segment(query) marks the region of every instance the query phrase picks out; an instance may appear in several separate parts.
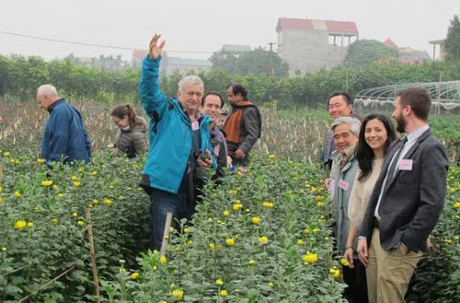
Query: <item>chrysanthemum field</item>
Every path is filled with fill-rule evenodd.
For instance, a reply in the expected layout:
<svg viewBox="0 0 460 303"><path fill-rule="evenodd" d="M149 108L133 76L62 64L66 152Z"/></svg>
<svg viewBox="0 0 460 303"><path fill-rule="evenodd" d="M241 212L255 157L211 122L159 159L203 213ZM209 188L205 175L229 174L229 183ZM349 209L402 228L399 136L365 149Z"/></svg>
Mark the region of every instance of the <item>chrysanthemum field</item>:
<svg viewBox="0 0 460 303"><path fill-rule="evenodd" d="M264 111L263 135L256 147L250 168L246 171L229 172L222 184L208 183L192 225L182 222L180 230L171 230L166 257L148 250L149 234L149 197L137 186L145 158L140 157L134 160L114 157L105 147L116 133L109 116L111 106L97 103L85 102L76 105L81 109L93 143L94 157L91 165L64 166L57 164L51 170L42 165L38 153L42 130L48 114L31 103L0 103L0 167L4 170L0 182L0 302L304 302L343 302L340 257L334 254L329 209L331 202L322 184L326 173L319 165L318 158L322 135L329 121L327 116L317 111L278 112L273 109ZM448 117L430 122L437 135L447 144L452 161L448 182L448 195L441 221L432 235L434 251L420 263L407 298L408 302L455 302L459 296L460 270L460 171L456 168L458 118ZM89 233L93 235L96 268L92 266Z"/></svg>

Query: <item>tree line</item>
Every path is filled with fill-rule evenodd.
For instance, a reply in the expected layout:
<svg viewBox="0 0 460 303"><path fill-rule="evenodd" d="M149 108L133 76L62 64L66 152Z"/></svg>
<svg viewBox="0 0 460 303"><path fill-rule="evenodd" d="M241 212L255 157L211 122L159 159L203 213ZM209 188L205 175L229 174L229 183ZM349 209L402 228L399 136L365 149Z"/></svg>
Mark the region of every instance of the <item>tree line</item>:
<svg viewBox="0 0 460 303"><path fill-rule="evenodd" d="M225 95L225 87L232 82L239 82L249 90L249 98L257 104L276 103L282 107L289 107L308 106L313 107L322 106L329 95L334 91L347 91L353 96L363 89L399 83L451 81L460 79L460 71L456 64L452 64L447 61L437 61L411 65L403 64L391 58L374 62L363 67L356 67L346 64L335 68L329 71L322 69L318 71L292 77L287 76L276 79L264 74L232 74L221 68L215 68L208 72L200 71L196 73L202 78L205 83L206 91L215 91ZM90 100L113 103L132 102L138 102L138 91L141 72L137 69L129 68L119 71L106 71L93 67L87 67L78 65L69 60L56 60L47 62L42 58L33 56L29 57L15 55L11 56L0 56L0 99L5 101L12 100L23 101L34 100L37 87L44 83L51 83L57 87L61 95L71 99ZM161 87L166 95L172 96L176 94L178 81L184 75L175 70L170 76L161 78Z"/></svg>

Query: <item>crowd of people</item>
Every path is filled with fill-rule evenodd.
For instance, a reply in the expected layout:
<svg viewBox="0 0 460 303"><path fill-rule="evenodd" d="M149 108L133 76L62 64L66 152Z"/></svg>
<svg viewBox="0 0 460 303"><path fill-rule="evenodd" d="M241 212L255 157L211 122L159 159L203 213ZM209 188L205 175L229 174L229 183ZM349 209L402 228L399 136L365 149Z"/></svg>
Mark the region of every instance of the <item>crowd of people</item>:
<svg viewBox="0 0 460 303"><path fill-rule="evenodd" d="M326 166L331 165L330 177L325 181L333 200L334 231L337 255L343 256L343 277L347 287L343 295L350 302L373 302L384 303L403 302L418 262L428 250L429 237L440 217L445 202L448 159L445 148L433 134L427 122L431 104L430 96L426 89L414 87L402 90L396 94L395 107L392 115L396 122L396 131L406 134L401 138L396 140L396 133L389 118L380 114L370 114L362 120L353 113L350 98L346 93L334 93L328 102L330 113L334 120L326 136L322 160Z"/></svg>
<svg viewBox="0 0 460 303"><path fill-rule="evenodd" d="M396 131L406 134L399 140L390 118L381 114L371 114L363 118L354 113L351 96L344 92L333 93L328 101L328 109L333 121L326 133L321 160L330 173L324 181L333 201L331 212L334 222L335 251L342 259L344 280L347 285L343 296L350 302L403 302L411 278L418 262L428 250L429 236L439 219L445 199L448 158L444 147L432 133L427 122L431 104L429 93L425 89L413 87L398 92L392 117L396 120ZM233 82L226 89L231 112L223 112L224 100L217 92L205 92L204 83L198 76L186 76L179 81L176 97L168 97L160 89L160 62L165 41L160 41L160 35L155 34L149 44L149 53L143 61L139 94L149 123L135 112L131 104L116 106L110 115L118 129L114 143L109 145L117 156L135 157L139 154L148 152L140 184L149 195L151 202L151 248L161 250L167 214L172 212L174 226L182 218L191 219L200 198L200 190L209 177L219 180L229 166L249 166L251 149L260 136L262 125L260 111L248 98L248 93L242 85ZM37 89L37 102L50 113L44 132L40 153L48 165L55 160L71 164L76 161L91 162L90 142L79 111L59 97L55 87L46 83Z"/></svg>

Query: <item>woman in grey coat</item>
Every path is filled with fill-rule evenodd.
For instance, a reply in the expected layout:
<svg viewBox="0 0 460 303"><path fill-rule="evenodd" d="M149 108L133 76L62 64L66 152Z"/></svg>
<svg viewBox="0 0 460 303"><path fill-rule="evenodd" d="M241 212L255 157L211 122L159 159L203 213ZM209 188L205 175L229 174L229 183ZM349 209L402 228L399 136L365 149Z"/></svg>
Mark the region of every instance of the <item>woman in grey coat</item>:
<svg viewBox="0 0 460 303"><path fill-rule="evenodd" d="M126 155L129 158L134 158L137 154L147 152L146 136L148 132L148 127L144 118L137 116L131 104L127 104L125 105L119 105L114 108L111 114L112 119L119 128L114 143L108 146L116 149L114 153L118 156Z"/></svg>

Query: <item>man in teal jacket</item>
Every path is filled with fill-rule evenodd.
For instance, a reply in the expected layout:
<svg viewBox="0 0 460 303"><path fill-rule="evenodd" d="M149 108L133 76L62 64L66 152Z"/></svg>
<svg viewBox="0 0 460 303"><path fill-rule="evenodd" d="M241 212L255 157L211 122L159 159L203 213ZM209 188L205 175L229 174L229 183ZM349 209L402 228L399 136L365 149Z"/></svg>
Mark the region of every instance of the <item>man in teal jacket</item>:
<svg viewBox="0 0 460 303"><path fill-rule="evenodd" d="M151 240L153 249L160 250L165 226L167 212L172 212L175 218L179 219L184 218L190 219L194 212L196 193L196 169L200 167L217 167L210 140L209 124L213 120L208 116L201 116L199 109L204 90L204 82L197 76L186 76L178 84L177 98L167 98L159 88L159 69L162 50L166 41L158 42L160 35L155 34L150 42L149 54L143 61L140 89L140 95L143 106L150 119L150 148L140 185L144 187L151 197L151 224L152 229Z"/></svg>

